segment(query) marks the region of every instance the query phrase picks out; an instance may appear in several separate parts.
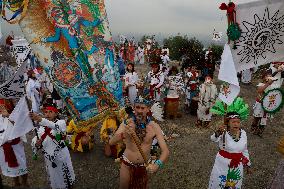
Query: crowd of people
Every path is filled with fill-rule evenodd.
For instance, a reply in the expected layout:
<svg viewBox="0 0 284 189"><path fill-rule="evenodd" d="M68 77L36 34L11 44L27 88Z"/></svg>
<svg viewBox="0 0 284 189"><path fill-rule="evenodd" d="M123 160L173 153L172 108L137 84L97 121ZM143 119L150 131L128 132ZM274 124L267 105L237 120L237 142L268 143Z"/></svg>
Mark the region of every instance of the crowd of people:
<svg viewBox="0 0 284 189"><path fill-rule="evenodd" d="M120 189L148 188L148 176L157 172L167 162L170 153L166 143L166 137L155 118L160 116L161 109L165 110L166 119L175 117L183 106L186 113L195 116L197 128L209 128L212 120L212 109L218 100L218 88L214 81L214 77L216 64L212 50L208 49L205 55L202 66L188 59L183 63L182 70L179 70L179 65L170 65L169 50L157 48L152 41L146 41L145 46L135 46L134 42L125 41L117 51L116 62L119 68L123 89L127 116L121 118L114 113L105 119L103 128L106 133L101 133L105 146L105 155L114 157L121 163L120 172ZM75 173L70 156L69 149L85 153L94 147L94 134L89 130L76 129L76 124L70 118L67 110L52 84L40 66L27 71L26 88L27 99L31 102L30 117L34 122L36 134L32 140L33 158L37 158L39 150L43 154L51 188L72 188L75 182ZM247 147L247 134L241 127L242 114L249 111L247 107L240 112L237 106L224 115L225 121L211 137L212 141L218 143L220 149L217 154L210 178L209 189L226 188L241 188L244 169L250 171L251 163ZM7 142L0 147L0 163L2 175L14 178L14 187L29 187L28 178L28 173L23 142L26 141L25 135ZM257 93L253 116L253 122L251 128L251 132L256 135L262 136L270 115L265 113L260 103L263 96L268 90L281 87L283 82L283 74L284 68L283 63L272 63L270 69L263 72L263 81L257 85ZM0 99L0 124L1 130L11 129L14 125L9 116L16 105L14 101L6 99ZM144 73L147 77L141 78L134 68L140 64L149 64L151 69L148 73ZM241 81L247 84L251 82L253 70L242 71ZM280 150L283 154L283 144Z"/></svg>

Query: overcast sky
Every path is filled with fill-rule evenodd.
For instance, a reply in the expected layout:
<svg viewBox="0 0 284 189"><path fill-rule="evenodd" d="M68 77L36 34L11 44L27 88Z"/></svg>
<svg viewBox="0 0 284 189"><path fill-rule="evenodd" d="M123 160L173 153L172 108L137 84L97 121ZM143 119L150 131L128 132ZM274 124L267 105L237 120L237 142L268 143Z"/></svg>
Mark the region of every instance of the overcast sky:
<svg viewBox="0 0 284 189"><path fill-rule="evenodd" d="M195 36L203 39L211 39L213 30L225 32L227 26L226 19L226 12L218 9L219 5L223 2L228 2L228 0L105 0L106 7L111 29L115 39L120 34L129 34L137 36L144 34L160 34L160 37L171 35L176 35L177 33L186 34L193 38ZM16 35L19 30L15 27L12 28L6 24L2 24L2 31L4 35L12 29L16 31ZM250 2L254 0L234 0L235 3L240 3Z"/></svg>
<svg viewBox="0 0 284 189"><path fill-rule="evenodd" d="M228 0L105 0L107 10L111 28L114 35L129 33L150 33L175 34L179 33L186 34L190 36L198 36L211 38L213 30L225 32L226 28L226 12L219 10L219 5L223 2L228 2ZM233 2L240 3L250 2L254 0L236 0Z"/></svg>

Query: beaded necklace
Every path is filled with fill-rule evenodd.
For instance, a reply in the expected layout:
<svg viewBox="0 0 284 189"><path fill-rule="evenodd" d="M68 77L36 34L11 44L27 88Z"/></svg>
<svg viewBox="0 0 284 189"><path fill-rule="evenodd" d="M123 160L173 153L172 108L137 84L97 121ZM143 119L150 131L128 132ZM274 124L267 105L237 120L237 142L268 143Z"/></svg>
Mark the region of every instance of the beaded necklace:
<svg viewBox="0 0 284 189"><path fill-rule="evenodd" d="M136 134L140 140L140 141L144 141L143 140L146 135L146 127L149 123L151 120L151 118L149 117L146 118L146 123L138 123L136 116L133 116L133 119L135 123L136 127L135 131L136 133Z"/></svg>
<svg viewBox="0 0 284 189"><path fill-rule="evenodd" d="M239 135L240 136L237 136L233 134L229 131L228 132L228 133L236 143L237 142L241 139L241 129Z"/></svg>

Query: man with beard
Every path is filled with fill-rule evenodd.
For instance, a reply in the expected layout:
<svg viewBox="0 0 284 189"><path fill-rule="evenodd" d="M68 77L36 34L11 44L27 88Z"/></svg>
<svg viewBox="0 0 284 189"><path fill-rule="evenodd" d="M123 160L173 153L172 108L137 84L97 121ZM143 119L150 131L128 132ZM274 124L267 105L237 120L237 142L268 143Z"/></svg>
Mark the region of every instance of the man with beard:
<svg viewBox="0 0 284 189"><path fill-rule="evenodd" d="M152 174L157 172L159 168L162 168L164 164L167 160L169 155L169 151L164 139L161 128L158 124L151 120L151 117L147 116L150 111L150 102L140 96L140 97L135 100L134 109L134 114L129 116L131 117L124 121L109 142L110 145L114 145L121 141L125 143L126 148L124 153L121 158L120 179L120 189L125 189L129 188L134 189L144 189L148 188L148 174ZM161 149L161 153L160 158L154 161L151 161L150 156L151 146L154 138L156 138L159 144Z"/></svg>

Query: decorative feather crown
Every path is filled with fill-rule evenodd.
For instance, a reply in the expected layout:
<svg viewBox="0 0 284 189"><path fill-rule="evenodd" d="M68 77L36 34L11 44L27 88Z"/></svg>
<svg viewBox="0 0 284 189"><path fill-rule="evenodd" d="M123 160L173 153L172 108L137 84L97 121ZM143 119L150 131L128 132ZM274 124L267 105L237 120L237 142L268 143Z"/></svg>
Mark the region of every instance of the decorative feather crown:
<svg viewBox="0 0 284 189"><path fill-rule="evenodd" d="M230 115L229 119L230 118L232 118L232 116L236 117L236 116L242 120L246 120L248 118L249 114L249 107L241 97L237 97L231 105L227 106L220 100L217 100L215 104L210 110L213 114L224 116ZM231 114L233 113L237 114L235 115Z"/></svg>

